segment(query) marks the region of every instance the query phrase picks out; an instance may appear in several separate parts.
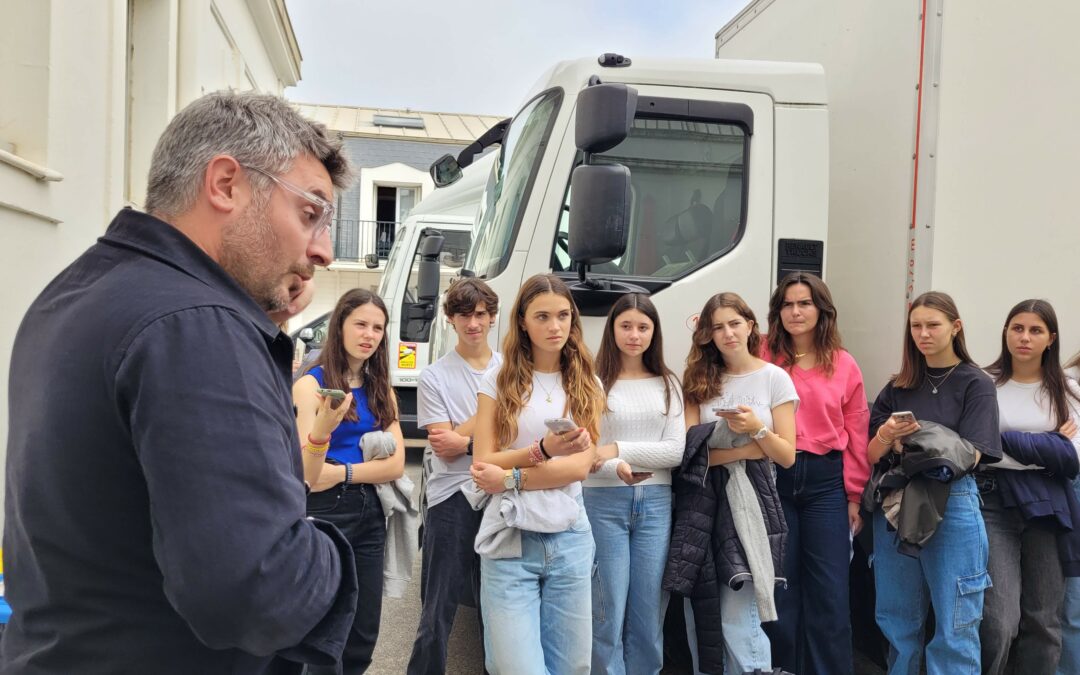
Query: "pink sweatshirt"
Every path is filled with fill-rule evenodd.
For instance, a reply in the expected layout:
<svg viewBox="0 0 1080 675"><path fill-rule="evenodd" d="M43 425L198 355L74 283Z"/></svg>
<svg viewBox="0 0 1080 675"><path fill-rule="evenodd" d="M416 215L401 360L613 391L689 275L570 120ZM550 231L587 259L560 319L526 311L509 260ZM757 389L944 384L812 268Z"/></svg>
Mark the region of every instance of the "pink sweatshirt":
<svg viewBox="0 0 1080 675"><path fill-rule="evenodd" d="M834 449L843 451L843 475L848 501L858 503L870 474L870 468L867 455L869 411L861 372L853 357L843 349L835 354L833 376L828 379L820 365L808 370L796 366L789 371L800 399L796 414L796 449L823 455Z"/></svg>

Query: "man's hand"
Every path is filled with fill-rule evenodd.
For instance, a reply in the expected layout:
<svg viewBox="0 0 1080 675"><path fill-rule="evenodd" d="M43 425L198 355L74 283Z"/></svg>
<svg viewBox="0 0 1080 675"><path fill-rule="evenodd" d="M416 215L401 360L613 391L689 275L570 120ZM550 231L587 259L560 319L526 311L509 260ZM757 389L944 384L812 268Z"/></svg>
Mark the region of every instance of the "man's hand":
<svg viewBox="0 0 1080 675"><path fill-rule="evenodd" d="M462 435L450 429L433 429L428 432L428 440L436 456L442 459L450 459L465 454L467 451L470 438Z"/></svg>
<svg viewBox="0 0 1080 675"><path fill-rule="evenodd" d="M285 309L267 313L273 323L280 325L283 324L293 317L301 313L311 302L314 296L315 290L315 285L313 279L301 280L299 284L289 288L290 299L288 304Z"/></svg>

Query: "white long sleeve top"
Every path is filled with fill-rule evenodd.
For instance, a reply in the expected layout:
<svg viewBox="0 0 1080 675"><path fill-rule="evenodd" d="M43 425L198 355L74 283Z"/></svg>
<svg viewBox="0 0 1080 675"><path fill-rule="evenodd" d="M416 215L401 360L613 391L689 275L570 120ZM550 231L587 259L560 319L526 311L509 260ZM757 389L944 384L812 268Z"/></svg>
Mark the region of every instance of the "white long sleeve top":
<svg viewBox="0 0 1080 675"><path fill-rule="evenodd" d="M626 485L617 475L616 470L620 462L626 461L634 471L651 471L653 476L637 485L671 484L671 468L681 463L685 444L685 428L681 387L672 379L670 410L664 411L664 379L658 376L644 379L618 379L607 393L607 412L602 416L600 445L616 443L619 453L618 457L604 463L601 469L584 482L584 487L613 487Z"/></svg>

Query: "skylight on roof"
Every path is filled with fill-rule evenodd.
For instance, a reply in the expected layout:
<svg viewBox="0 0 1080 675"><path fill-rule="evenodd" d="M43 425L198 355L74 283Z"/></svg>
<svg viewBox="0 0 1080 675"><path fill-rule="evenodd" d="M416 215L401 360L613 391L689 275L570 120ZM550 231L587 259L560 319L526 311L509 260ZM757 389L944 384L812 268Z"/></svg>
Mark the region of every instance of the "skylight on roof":
<svg viewBox="0 0 1080 675"><path fill-rule="evenodd" d="M389 115L375 114L373 117L373 122L376 126L399 127L419 129L425 129L424 120L420 117L397 115Z"/></svg>

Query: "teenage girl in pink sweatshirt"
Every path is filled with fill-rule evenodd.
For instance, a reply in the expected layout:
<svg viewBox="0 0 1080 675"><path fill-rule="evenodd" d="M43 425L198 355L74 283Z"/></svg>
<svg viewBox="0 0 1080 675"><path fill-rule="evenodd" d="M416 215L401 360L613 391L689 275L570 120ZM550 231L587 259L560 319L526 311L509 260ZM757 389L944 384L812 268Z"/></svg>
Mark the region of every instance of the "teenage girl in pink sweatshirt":
<svg viewBox="0 0 1080 675"><path fill-rule="evenodd" d="M776 598L779 620L767 627L773 651L773 664L801 675L850 675L852 671L852 641L848 599L849 537L862 529L859 502L870 471L867 454L869 412L861 371L852 356L842 348L835 307L826 284L817 276L796 272L783 278L769 301L767 357L790 373L801 403L796 412L796 463L789 469L777 468L777 484L789 530L784 565L788 588L777 590Z"/></svg>

